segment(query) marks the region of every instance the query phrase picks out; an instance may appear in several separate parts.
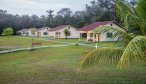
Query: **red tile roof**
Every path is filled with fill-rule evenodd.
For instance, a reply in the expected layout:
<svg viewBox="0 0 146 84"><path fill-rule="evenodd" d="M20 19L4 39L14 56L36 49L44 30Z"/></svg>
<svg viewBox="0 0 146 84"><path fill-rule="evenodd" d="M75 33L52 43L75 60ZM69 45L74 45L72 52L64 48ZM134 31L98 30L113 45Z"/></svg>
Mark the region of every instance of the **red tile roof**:
<svg viewBox="0 0 146 84"><path fill-rule="evenodd" d="M49 31L54 31L67 27L69 25L63 25L59 26L55 28L50 29Z"/></svg>
<svg viewBox="0 0 146 84"><path fill-rule="evenodd" d="M90 31L102 25L106 25L114 22L112 21L104 21L102 22L95 22L89 25L85 26L81 28L80 27L80 31Z"/></svg>

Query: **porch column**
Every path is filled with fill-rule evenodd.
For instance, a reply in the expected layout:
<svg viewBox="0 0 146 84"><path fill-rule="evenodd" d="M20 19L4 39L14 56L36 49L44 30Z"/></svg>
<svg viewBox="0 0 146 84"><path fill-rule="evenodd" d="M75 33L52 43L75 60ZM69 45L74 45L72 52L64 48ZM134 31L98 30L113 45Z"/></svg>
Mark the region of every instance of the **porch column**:
<svg viewBox="0 0 146 84"><path fill-rule="evenodd" d="M89 38L90 40L90 33L87 33L87 43Z"/></svg>
<svg viewBox="0 0 146 84"><path fill-rule="evenodd" d="M82 37L82 33L80 33L79 41L80 41Z"/></svg>
<svg viewBox="0 0 146 84"><path fill-rule="evenodd" d="M93 42L95 42L95 34L93 32Z"/></svg>
<svg viewBox="0 0 146 84"><path fill-rule="evenodd" d="M56 32L54 32L54 39L56 39Z"/></svg>

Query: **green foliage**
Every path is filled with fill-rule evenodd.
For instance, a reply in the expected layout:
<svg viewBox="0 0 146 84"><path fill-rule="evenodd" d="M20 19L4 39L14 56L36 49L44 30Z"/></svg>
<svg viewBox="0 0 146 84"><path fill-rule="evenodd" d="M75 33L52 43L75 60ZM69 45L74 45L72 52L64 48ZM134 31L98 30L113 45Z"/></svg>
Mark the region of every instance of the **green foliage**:
<svg viewBox="0 0 146 84"><path fill-rule="evenodd" d="M82 69L93 66L94 65L96 65L102 63L106 63L106 65L115 64L119 63L118 62L117 60L119 60L123 52L123 50L122 49L112 48L97 48L99 49L95 49L91 51L86 54L83 54L83 58L80 63L80 67L81 69L84 68Z"/></svg>
<svg viewBox="0 0 146 84"><path fill-rule="evenodd" d="M64 32L65 36L70 36L71 34L69 30L70 29L64 29Z"/></svg>
<svg viewBox="0 0 146 84"><path fill-rule="evenodd" d="M7 36L11 36L13 33L13 29L11 28L7 28L3 30L2 35Z"/></svg>
<svg viewBox="0 0 146 84"><path fill-rule="evenodd" d="M134 35L146 35L145 26L146 28L144 18L145 16L140 15L143 13L140 5L141 5L140 2L138 2L139 4L136 5L136 9L135 7L130 7L132 6L127 3L123 1L119 1L116 5L117 14L122 18L120 19L124 22L124 26L127 31L130 32L130 30L134 30L133 29L138 32L140 32L138 34L133 32ZM135 26L139 26L135 28L130 26L131 24ZM141 2L141 3L146 4L146 3L144 3L144 0L140 0ZM143 9L144 11L144 8Z"/></svg>
<svg viewBox="0 0 146 84"><path fill-rule="evenodd" d="M143 61L146 60L144 56L145 56L144 53L146 49L146 36L138 36L136 37L130 41L126 48L125 49L122 55L121 54L121 58L118 65L118 68L122 68L122 66L127 66L137 62L139 62L143 60Z"/></svg>
<svg viewBox="0 0 146 84"><path fill-rule="evenodd" d="M71 34L69 30L70 29L64 29L64 33L67 41L67 36L70 36Z"/></svg>
<svg viewBox="0 0 146 84"><path fill-rule="evenodd" d="M146 0L139 0L138 3L137 7L136 8L137 12L142 18L140 19L144 19L146 22L146 15L145 15L146 13L145 9L146 11Z"/></svg>

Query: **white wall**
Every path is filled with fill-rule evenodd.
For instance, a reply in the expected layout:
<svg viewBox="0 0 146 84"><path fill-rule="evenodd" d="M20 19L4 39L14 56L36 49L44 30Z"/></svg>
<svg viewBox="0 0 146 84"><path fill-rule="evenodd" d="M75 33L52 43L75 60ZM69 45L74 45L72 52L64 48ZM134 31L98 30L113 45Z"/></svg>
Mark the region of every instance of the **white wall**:
<svg viewBox="0 0 146 84"><path fill-rule="evenodd" d="M67 36L67 38L79 38L80 36L80 35L79 31L72 27L70 27L69 30L71 34L70 36ZM64 29L67 29L69 27L64 27L66 28L63 28L59 30L55 31L56 32L61 32L61 37L59 38L65 38Z"/></svg>
<svg viewBox="0 0 146 84"><path fill-rule="evenodd" d="M55 38L55 31L49 31L48 36L50 38Z"/></svg>
<svg viewBox="0 0 146 84"><path fill-rule="evenodd" d="M20 32L19 32L21 36L31 36L31 31L22 31ZM27 33L28 33L28 34L27 35Z"/></svg>

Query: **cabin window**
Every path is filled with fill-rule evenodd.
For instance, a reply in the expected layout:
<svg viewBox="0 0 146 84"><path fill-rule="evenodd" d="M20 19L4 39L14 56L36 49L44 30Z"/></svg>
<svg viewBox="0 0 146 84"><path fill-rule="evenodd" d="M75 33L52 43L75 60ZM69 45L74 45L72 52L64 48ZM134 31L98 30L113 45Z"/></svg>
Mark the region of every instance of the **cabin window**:
<svg viewBox="0 0 146 84"><path fill-rule="evenodd" d="M93 33L90 33L90 37L93 37Z"/></svg>
<svg viewBox="0 0 146 84"><path fill-rule="evenodd" d="M107 38L112 38L112 33L108 32L107 34Z"/></svg>
<svg viewBox="0 0 146 84"><path fill-rule="evenodd" d="M45 32L42 34L47 35L48 35L48 32Z"/></svg>

